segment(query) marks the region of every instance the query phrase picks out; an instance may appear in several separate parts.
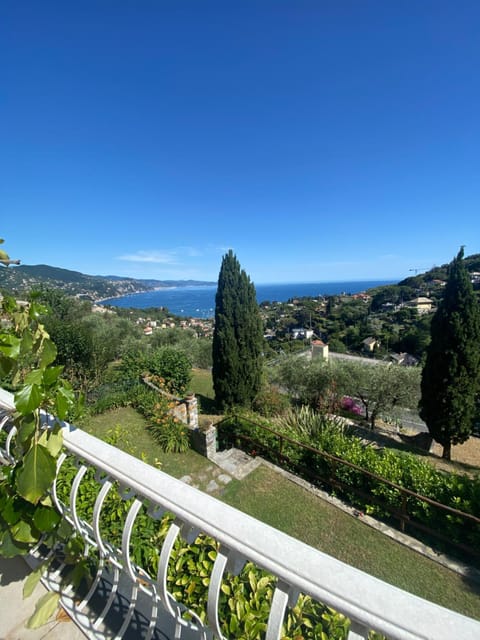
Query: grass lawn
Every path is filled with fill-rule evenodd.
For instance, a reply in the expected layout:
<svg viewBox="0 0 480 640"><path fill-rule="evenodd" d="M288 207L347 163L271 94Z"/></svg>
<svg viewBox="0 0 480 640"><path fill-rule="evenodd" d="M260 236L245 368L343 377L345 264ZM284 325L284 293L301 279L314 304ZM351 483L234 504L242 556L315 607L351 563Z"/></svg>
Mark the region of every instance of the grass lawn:
<svg viewBox="0 0 480 640"><path fill-rule="evenodd" d="M212 464L204 457L192 450L182 454L166 454L161 449L147 429L148 423L137 411L130 407L126 407L108 411L101 415L86 418L82 426L84 430L104 440L112 430L118 429L120 434L116 446L125 451L159 468L174 477L179 478L185 475L203 471Z"/></svg>
<svg viewBox="0 0 480 640"><path fill-rule="evenodd" d="M260 467L241 482L233 481L226 487L221 499L233 506L338 559L409 592L474 618L480 619L480 587L478 583L469 582L464 578L394 541L312 494L266 467Z"/></svg>
<svg viewBox="0 0 480 640"><path fill-rule="evenodd" d="M203 414L210 414L215 413L214 392L213 388L212 375L210 370L193 368L192 371L192 379L190 384L190 388L195 394L199 403L199 412Z"/></svg>

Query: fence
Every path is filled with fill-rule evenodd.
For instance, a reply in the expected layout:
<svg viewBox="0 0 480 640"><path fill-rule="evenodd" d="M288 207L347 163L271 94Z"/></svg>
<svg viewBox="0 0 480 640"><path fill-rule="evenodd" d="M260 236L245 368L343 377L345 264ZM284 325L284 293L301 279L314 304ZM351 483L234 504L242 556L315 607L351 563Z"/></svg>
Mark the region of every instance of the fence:
<svg viewBox="0 0 480 640"><path fill-rule="evenodd" d="M393 524L397 521L400 531L418 534L430 543L435 539L443 550L457 550L467 560L480 560L480 518L417 493L341 458L295 440L266 426L238 416L232 416L217 424L220 447L236 446L253 455L260 454L267 459L287 469L318 486L328 488L353 505L362 509L375 504L374 513L376 517L382 517Z"/></svg>

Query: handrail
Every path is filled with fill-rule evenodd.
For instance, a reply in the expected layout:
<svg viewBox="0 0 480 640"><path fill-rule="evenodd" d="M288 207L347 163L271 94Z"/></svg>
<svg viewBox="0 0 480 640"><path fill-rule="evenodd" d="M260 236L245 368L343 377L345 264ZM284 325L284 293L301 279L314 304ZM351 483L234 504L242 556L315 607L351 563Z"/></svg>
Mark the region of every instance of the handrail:
<svg viewBox="0 0 480 640"><path fill-rule="evenodd" d="M453 515L457 515L480 525L480 517L467 513L423 495L417 493L410 489L385 478L349 461L296 440L278 432L264 425L248 420L252 425L268 431L282 440L319 455L327 460L331 460L358 471L371 478L381 482L388 486L396 489L400 492L410 496L446 511Z"/></svg>
<svg viewBox="0 0 480 640"><path fill-rule="evenodd" d="M367 638L370 628L394 640L418 640L422 639L449 640L454 637L460 637L464 640L477 640L480 636L480 622L471 619L403 591L327 555L154 468L149 465L77 428L64 423L63 433L65 449L77 457L83 466L88 465L128 488L137 501L148 502L151 510L157 508L173 513L175 518L161 551L159 572L168 565L169 550L178 534L192 529L209 535L220 543L220 549L211 578L209 598L209 629L203 629L198 621L193 621L189 630L198 629L199 638L218 632L215 616L219 585L226 565L240 559L251 561L278 577L267 633L267 640L278 639L287 601L299 592L309 595L342 613L353 621L349 638ZM175 616L178 624L182 624L178 611L178 604L165 591L162 598L162 579L149 583L155 597ZM127 519L131 531L137 507L132 506ZM99 494L93 520L98 516L102 502ZM128 532L125 528L123 552L128 550ZM7 408L3 393L0 397L0 406L11 410L12 402ZM130 566L128 560L121 571L128 572ZM88 524L88 529L95 537L95 528Z"/></svg>
<svg viewBox="0 0 480 640"><path fill-rule="evenodd" d="M240 418L244 421L255 427L268 432L279 439L279 457L288 460L290 459L282 453L282 446L285 441L296 447L309 451L322 458L357 471L364 476L372 479L396 490L403 496L408 496L425 503L451 515L459 517L476 525L480 525L480 517L471 514L439 502L429 497L417 493L410 489L385 478L349 461L296 440L269 427L248 419ZM402 530L406 522L415 527L430 533L441 540L448 541L450 545L454 546L475 556L480 558L480 551L464 544L455 542L444 536L439 532L421 523L411 519L406 512L401 514L383 500L377 499L378 504L401 520ZM335 483L344 487L348 490L363 496L363 493L355 487L335 478ZM232 419L239 421L239 417L234 414L231 418L226 418L217 424L217 428ZM244 437L252 442L261 445L254 437ZM317 476L328 483L334 480L327 479ZM236 438L242 438L240 434L235 434Z"/></svg>

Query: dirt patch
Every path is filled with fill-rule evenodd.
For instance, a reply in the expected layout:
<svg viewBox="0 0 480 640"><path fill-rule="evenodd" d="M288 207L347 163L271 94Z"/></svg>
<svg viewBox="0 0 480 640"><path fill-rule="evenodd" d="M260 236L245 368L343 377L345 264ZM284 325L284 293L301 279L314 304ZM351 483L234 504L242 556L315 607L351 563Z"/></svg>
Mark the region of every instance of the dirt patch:
<svg viewBox="0 0 480 640"><path fill-rule="evenodd" d="M455 469L462 468L466 471L480 471L480 438L470 436L469 440L462 444L453 446L451 452L451 464L441 459L443 448L440 444L434 442L431 451L431 456L437 458L434 463L439 467L452 470L452 466Z"/></svg>

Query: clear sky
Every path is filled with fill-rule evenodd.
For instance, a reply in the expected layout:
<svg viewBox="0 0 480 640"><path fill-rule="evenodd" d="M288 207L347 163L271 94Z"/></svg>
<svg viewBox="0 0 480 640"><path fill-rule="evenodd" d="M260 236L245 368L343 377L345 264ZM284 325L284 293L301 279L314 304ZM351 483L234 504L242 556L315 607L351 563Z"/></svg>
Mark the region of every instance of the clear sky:
<svg viewBox="0 0 480 640"><path fill-rule="evenodd" d="M10 255L26 264L44 263L87 273L165 279L217 280L222 255L231 247L255 283L403 278L451 259L464 243L467 255L480 252L480 6L479 0L270 0L97 0L93 1L5 0L0 7L0 234Z"/></svg>

